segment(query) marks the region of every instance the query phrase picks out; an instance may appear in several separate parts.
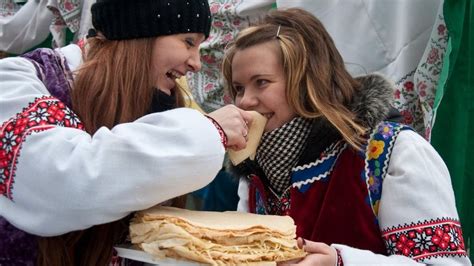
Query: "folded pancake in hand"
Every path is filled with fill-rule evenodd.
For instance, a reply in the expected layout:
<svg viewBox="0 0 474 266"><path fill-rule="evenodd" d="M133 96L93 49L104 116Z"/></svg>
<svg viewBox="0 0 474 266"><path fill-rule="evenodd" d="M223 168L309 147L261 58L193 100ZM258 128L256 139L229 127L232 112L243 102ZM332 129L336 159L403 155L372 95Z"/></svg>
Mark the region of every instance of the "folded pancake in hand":
<svg viewBox="0 0 474 266"><path fill-rule="evenodd" d="M247 111L253 116L252 122L249 126L248 139L246 146L244 149L237 151L230 149L228 151L229 158L233 165L235 166L247 159L254 160L257 148L260 142L265 126L267 122L267 118L255 111Z"/></svg>
<svg viewBox="0 0 474 266"><path fill-rule="evenodd" d="M234 265L284 261L303 257L307 254L296 246L296 227L292 218L288 216L261 215L239 212L215 212L193 211L169 207L157 206L150 209L136 213L130 225L130 236L132 243L138 246L146 252L158 258L165 258L165 257L195 261L201 263L216 265Z"/></svg>

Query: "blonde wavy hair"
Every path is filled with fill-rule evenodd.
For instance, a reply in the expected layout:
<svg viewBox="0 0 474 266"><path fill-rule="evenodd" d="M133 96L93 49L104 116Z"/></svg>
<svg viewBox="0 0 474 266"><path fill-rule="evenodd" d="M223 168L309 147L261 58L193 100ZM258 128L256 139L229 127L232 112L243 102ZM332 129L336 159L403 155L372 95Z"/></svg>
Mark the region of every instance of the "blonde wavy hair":
<svg viewBox="0 0 474 266"><path fill-rule="evenodd" d="M234 99L237 93L232 84L232 61L237 51L243 50L249 47L266 42L278 42L280 48L283 67L287 79L286 90L286 96L289 104L295 111L299 115L306 118L324 117L339 131L342 136L353 148L360 150L364 141L363 137L367 130L352 111L348 108L356 91L360 89L360 83L351 76L346 69L342 58L329 34L320 21L309 12L296 8L284 10L275 10L269 13L261 23L240 32L234 41L227 46L222 66L222 70L226 88Z"/></svg>

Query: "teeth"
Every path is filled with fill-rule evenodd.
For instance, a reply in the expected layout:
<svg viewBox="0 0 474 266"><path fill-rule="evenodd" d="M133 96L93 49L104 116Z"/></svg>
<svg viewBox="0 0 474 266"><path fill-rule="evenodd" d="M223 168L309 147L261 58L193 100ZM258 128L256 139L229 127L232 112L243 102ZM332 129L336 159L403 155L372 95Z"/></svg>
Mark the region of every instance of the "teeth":
<svg viewBox="0 0 474 266"><path fill-rule="evenodd" d="M174 70L169 70L171 71L167 72L167 75L171 77L169 78L176 79L180 78L183 76L180 73Z"/></svg>

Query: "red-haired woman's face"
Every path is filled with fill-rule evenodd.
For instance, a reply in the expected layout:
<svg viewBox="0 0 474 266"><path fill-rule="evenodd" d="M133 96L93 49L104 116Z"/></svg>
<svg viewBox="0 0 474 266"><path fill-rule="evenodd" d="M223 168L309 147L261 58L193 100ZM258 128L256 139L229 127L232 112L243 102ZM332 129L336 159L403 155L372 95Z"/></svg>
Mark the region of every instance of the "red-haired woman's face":
<svg viewBox="0 0 474 266"><path fill-rule="evenodd" d="M201 63L200 59L199 46L204 40L204 35L200 33L186 33L158 37L155 41L152 54L152 70L155 77L155 86L167 94L171 94L171 92L176 86L175 79L184 75L189 71L198 72L201 68Z"/></svg>
<svg viewBox="0 0 474 266"><path fill-rule="evenodd" d="M296 115L295 111L289 105L285 94L286 86L286 79L283 68L278 44L275 42L266 42L266 43L255 45L242 50L238 50L235 54L232 61L232 85L237 92L235 99L236 105L245 110L254 110L269 118L265 128L265 132L273 130L292 120Z"/></svg>

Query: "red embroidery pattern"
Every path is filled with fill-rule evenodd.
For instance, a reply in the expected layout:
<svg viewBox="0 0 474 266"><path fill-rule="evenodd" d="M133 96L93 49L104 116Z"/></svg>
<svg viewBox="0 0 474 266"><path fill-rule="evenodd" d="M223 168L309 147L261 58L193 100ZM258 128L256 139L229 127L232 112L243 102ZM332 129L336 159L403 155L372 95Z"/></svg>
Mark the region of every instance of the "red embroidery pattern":
<svg viewBox="0 0 474 266"><path fill-rule="evenodd" d="M459 222L455 220L446 218L442 218L435 220L427 221L409 225L405 225L383 231L382 236L387 247L389 254L394 254L408 256L418 261L432 257L449 256L467 256L463 239L461 227Z"/></svg>
<svg viewBox="0 0 474 266"><path fill-rule="evenodd" d="M206 115L207 118L211 121L218 131L219 135L220 135L221 141L224 147L227 148L228 143L228 139L224 131L218 122L211 117Z"/></svg>
<svg viewBox="0 0 474 266"><path fill-rule="evenodd" d="M113 253L111 259L108 266L118 266L122 265L122 258L118 256L118 254L115 248L113 251Z"/></svg>
<svg viewBox="0 0 474 266"><path fill-rule="evenodd" d="M280 197L277 196L269 191L267 195L268 195L267 201L268 205L268 213L274 215L279 215L281 216L288 215L289 217L290 213L291 201L290 194L290 189L286 189Z"/></svg>
<svg viewBox="0 0 474 266"><path fill-rule="evenodd" d="M38 98L20 113L3 124L0 130L0 195L6 196L7 198L12 199L12 191L17 163L22 144L27 136L33 132L38 132L53 128L56 126L70 127L83 129L83 125L75 113L71 110L63 103L56 98L51 96L44 96L46 97Z"/></svg>
<svg viewBox="0 0 474 266"><path fill-rule="evenodd" d="M337 255L337 259L336 266L344 266L343 260L341 254L340 250L336 249Z"/></svg>

